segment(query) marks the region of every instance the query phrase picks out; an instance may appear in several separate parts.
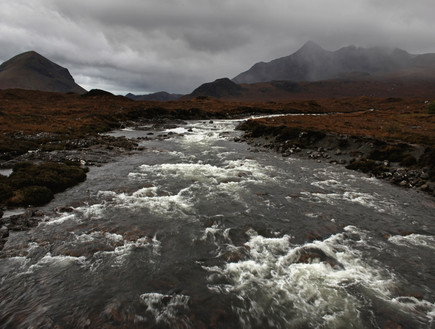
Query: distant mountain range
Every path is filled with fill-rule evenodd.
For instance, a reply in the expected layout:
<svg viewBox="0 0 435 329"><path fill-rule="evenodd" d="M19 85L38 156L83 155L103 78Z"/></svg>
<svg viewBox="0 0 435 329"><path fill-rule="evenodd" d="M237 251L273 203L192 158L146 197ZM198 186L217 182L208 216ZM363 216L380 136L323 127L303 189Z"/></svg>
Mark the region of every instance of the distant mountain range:
<svg viewBox="0 0 435 329"><path fill-rule="evenodd" d="M19 89L36 90L55 92L61 92L65 93L70 92L82 94L87 91L77 84L67 69L51 61L34 51L30 51L18 55L12 58L0 65L0 89L19 88Z"/></svg>
<svg viewBox="0 0 435 329"><path fill-rule="evenodd" d="M203 96L242 101L267 101L297 98L354 97L362 96L379 97L435 97L435 54L412 55L403 50L378 47L370 48L363 48L352 46L342 48L336 51L328 51L312 42L307 42L304 46L291 55L273 60L267 63L261 62L254 65L248 71L241 73L231 80L227 78L219 79L213 82L206 83L197 88L190 94L185 96L184 99Z"/></svg>
<svg viewBox="0 0 435 329"><path fill-rule="evenodd" d="M348 97L366 96L383 97L435 97L435 54L413 55L403 50L378 47L364 48L352 46L344 47L336 51L328 51L312 42L307 42L304 46L291 55L273 60L267 63L261 62L254 65L247 71L241 73L231 80L224 78L201 85L188 95L172 94L163 91L147 95L134 95L130 93L125 96L134 100L167 101L205 96L230 100L249 101L270 101L297 98ZM29 51L16 56L0 65L0 89L14 88L57 92L85 94L87 90L76 84L68 69L64 68L33 51Z"/></svg>
<svg viewBox="0 0 435 329"><path fill-rule="evenodd" d="M351 79L336 79L308 82L295 82L282 80L239 85L226 78L202 85L189 95L185 95L182 99L186 100L201 97L211 97L223 100L244 102L285 101L293 99L318 99L325 98L358 97L364 96L371 97L391 97L395 98L412 97L420 97L430 99L435 98L435 78L429 79L407 79L400 78L376 79L369 77L364 78L360 77L356 78L353 74ZM228 86L228 90L224 88Z"/></svg>
<svg viewBox="0 0 435 329"><path fill-rule="evenodd" d="M296 52L288 56L276 59L266 63L262 62L257 63L248 70L233 78L233 82L240 84L246 84L279 80L293 81L295 82L328 80L343 77L354 77L367 75L384 76L408 76L423 77L428 76L428 69L433 77L435 70L435 54L413 55L403 50L378 47L366 48L351 46L345 47L335 51L328 51L311 41L305 44Z"/></svg>
<svg viewBox="0 0 435 329"><path fill-rule="evenodd" d="M142 95L135 95L131 93L126 94L125 97L129 98L133 100L157 101L171 101L176 100L185 95L181 94L171 94L164 91L160 91L160 92Z"/></svg>

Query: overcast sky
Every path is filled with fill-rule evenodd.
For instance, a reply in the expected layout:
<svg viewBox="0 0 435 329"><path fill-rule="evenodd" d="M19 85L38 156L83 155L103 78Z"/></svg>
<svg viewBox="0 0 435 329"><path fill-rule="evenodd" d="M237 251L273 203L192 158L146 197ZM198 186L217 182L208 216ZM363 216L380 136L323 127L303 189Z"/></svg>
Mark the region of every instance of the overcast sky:
<svg viewBox="0 0 435 329"><path fill-rule="evenodd" d="M69 69L78 84L87 89L98 88L121 94L129 92L140 94L164 90L177 93L189 93L201 84L223 77L232 78L259 61L267 61L293 53L310 39L329 51L352 44L363 47L380 46L398 47L413 53L435 52L435 0L155 0L0 0L0 62L25 51L32 50Z"/></svg>

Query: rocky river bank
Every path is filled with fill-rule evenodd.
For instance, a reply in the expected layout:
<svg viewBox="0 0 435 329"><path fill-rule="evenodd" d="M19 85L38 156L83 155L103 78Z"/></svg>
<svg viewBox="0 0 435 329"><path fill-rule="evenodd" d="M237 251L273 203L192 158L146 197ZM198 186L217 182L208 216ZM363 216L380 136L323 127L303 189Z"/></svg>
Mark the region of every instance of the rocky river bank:
<svg viewBox="0 0 435 329"><path fill-rule="evenodd" d="M7 156L8 160L1 161L2 175L0 173L0 195L3 206L0 210L0 251L11 231L21 231L37 225L43 215L36 207L44 204L52 199L54 194L62 191L85 180L88 166L100 166L105 163L115 161L117 157L123 156L135 151L141 151L135 141L103 135L71 140L63 140L62 144L68 146L58 150L49 150L36 149L17 156Z"/></svg>
<svg viewBox="0 0 435 329"><path fill-rule="evenodd" d="M246 142L251 145L251 150L257 152L264 150L273 150L281 154L285 157L292 156L298 156L312 159L316 161L345 166L349 169L361 171L377 178L386 180L398 186L415 189L435 196L435 148L419 144L411 144L400 142L383 141L369 137L363 137L344 135L280 126L269 126L254 120L249 120L239 124L238 129L245 131L244 135L236 140L242 142Z"/></svg>

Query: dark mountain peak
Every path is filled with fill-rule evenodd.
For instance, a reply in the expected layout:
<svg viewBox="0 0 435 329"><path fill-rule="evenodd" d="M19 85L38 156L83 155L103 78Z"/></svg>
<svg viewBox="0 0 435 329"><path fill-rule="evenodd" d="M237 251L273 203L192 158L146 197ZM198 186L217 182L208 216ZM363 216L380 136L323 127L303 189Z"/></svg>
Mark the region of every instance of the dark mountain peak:
<svg viewBox="0 0 435 329"><path fill-rule="evenodd" d="M213 82L212 83L216 85L228 86L232 86L237 85L228 78L220 78L218 79L217 79Z"/></svg>
<svg viewBox="0 0 435 329"><path fill-rule="evenodd" d="M33 57L47 59L37 52L33 50L31 50L26 52L25 52L18 55L13 58L18 58Z"/></svg>
<svg viewBox="0 0 435 329"><path fill-rule="evenodd" d="M76 84L68 69L65 68L53 62L33 50L15 56L0 65L0 89L16 88L33 90L37 90L59 92L72 92L82 94L86 92L83 88Z"/></svg>
<svg viewBox="0 0 435 329"><path fill-rule="evenodd" d="M82 93L82 97L110 97L114 96L113 94L107 91L99 89L93 89L89 91L83 94Z"/></svg>
<svg viewBox="0 0 435 329"><path fill-rule="evenodd" d="M30 50L17 55L11 58L9 61L13 61L16 60L32 58L33 57L38 58L45 58L37 52L33 50Z"/></svg>
<svg viewBox="0 0 435 329"><path fill-rule="evenodd" d="M194 97L201 96L206 96L218 98L222 97L233 96L239 96L243 89L239 84L235 83L228 78L222 78L216 80L213 82L206 83L202 85L193 91L190 95Z"/></svg>
<svg viewBox="0 0 435 329"><path fill-rule="evenodd" d="M34 67L38 65L42 67L58 67L64 69L58 65L36 52L32 50L33 51L28 51L17 55L8 60L1 65L1 67L8 67L20 65L23 66Z"/></svg>

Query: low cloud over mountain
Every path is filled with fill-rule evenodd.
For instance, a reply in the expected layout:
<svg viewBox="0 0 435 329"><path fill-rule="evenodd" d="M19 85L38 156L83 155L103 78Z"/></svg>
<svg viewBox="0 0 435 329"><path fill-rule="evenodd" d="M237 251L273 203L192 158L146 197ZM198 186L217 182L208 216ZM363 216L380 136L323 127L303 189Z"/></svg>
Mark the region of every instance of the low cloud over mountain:
<svg viewBox="0 0 435 329"><path fill-rule="evenodd" d="M237 83L250 83L265 82L274 80L303 81L316 81L336 78L344 75L349 77L351 73L355 77L358 75L382 75L395 73L397 74L401 71L414 69L414 75L421 75L424 70L435 70L435 54L413 55L403 50L377 47L369 48L363 48L352 46L342 48L336 51L328 51L312 42L307 42L303 47L291 55L273 60L267 63L263 62L259 62L246 71L236 76L233 81Z"/></svg>

